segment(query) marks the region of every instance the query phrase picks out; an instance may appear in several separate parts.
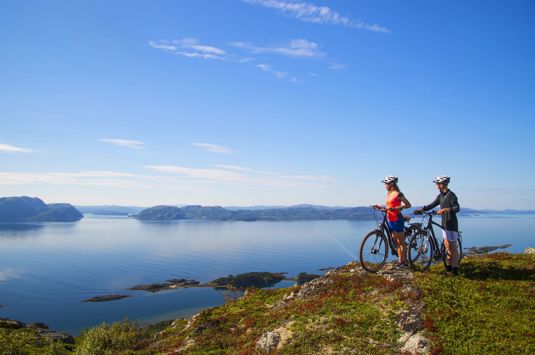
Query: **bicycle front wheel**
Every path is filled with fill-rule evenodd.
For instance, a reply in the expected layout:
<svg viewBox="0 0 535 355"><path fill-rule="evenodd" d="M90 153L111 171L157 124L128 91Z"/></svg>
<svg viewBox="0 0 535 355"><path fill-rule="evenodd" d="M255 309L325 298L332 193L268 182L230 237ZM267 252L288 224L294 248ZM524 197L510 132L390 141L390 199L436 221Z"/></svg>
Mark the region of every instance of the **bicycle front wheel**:
<svg viewBox="0 0 535 355"><path fill-rule="evenodd" d="M386 236L380 231L376 230L367 234L363 239L361 244L359 256L360 256L360 262L363 268L369 272L376 272L383 267L388 256L388 244Z"/></svg>
<svg viewBox="0 0 535 355"><path fill-rule="evenodd" d="M424 271L429 268L433 260L434 250L433 242L432 237L423 231L416 231L411 238L408 244L408 256L410 265L412 270L419 271Z"/></svg>

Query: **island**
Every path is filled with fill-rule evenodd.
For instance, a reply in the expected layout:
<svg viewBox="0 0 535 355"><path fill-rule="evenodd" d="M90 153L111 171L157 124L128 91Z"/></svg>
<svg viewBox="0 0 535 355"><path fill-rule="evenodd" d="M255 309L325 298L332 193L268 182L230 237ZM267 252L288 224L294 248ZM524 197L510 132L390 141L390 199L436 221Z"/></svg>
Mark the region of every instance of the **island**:
<svg viewBox="0 0 535 355"><path fill-rule="evenodd" d="M207 206L193 205L182 207L160 205L149 208L143 210L137 214L133 215L134 218L144 221L163 221L186 220L190 219L197 220L232 221L287 221L310 220L369 220L373 218L373 211L368 207L333 207L309 205L300 205L287 207L267 208L244 208L236 209L226 208L219 206Z"/></svg>
<svg viewBox="0 0 535 355"><path fill-rule="evenodd" d="M262 288L273 286L277 283L285 279L285 273L257 272L250 272L236 275L230 275L216 279L207 284L217 289L233 289L244 290L249 287Z"/></svg>
<svg viewBox="0 0 535 355"><path fill-rule="evenodd" d="M6 197L0 198L0 223L42 222L76 222L84 217L73 205L66 203L60 203L46 204L41 199L34 197L20 196L22 197Z"/></svg>
<svg viewBox="0 0 535 355"><path fill-rule="evenodd" d="M115 300L118 300L126 298L131 297L130 295L126 295L112 294L114 295L109 295L97 296L87 299L86 299L81 302L103 302Z"/></svg>
<svg viewBox="0 0 535 355"><path fill-rule="evenodd" d="M179 279L172 279L162 283L157 283L136 285L136 286L129 288L129 290L139 290L151 292L153 293L165 290L175 289L180 288L195 287L195 286L199 287L203 286L196 280Z"/></svg>

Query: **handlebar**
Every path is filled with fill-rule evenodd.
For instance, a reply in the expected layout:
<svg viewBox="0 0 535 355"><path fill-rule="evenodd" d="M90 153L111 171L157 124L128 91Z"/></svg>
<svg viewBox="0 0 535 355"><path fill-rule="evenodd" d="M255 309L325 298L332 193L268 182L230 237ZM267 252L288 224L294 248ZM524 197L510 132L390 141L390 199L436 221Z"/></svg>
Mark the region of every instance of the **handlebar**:
<svg viewBox="0 0 535 355"><path fill-rule="evenodd" d="M383 212L388 211L397 211L397 209L393 208L386 208L379 206L371 205L373 206L369 206L372 208Z"/></svg>
<svg viewBox="0 0 535 355"><path fill-rule="evenodd" d="M436 210L432 210L428 212L426 211L424 211L417 213L417 211L413 211L414 215L420 215L433 216L437 215L437 211Z"/></svg>

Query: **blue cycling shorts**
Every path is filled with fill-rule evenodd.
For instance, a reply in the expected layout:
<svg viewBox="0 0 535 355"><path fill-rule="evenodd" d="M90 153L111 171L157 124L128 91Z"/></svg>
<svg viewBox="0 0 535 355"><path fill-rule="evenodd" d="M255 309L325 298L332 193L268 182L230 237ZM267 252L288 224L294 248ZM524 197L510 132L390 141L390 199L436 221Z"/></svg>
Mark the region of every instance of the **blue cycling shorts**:
<svg viewBox="0 0 535 355"><path fill-rule="evenodd" d="M392 231L400 233L400 232L404 232L404 219L402 218L400 218L396 221L392 222L387 220L387 225L390 231L392 232Z"/></svg>

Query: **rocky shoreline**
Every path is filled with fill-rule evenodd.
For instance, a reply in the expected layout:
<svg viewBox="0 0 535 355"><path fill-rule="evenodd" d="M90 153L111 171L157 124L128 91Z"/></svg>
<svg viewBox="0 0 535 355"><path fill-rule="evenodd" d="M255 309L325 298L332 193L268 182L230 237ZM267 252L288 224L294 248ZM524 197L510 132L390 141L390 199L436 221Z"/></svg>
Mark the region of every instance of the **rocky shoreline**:
<svg viewBox="0 0 535 355"><path fill-rule="evenodd" d="M35 331L39 338L46 338L52 341L59 341L66 344L74 344L75 342L74 337L68 334L51 330L49 328L46 324L40 323L33 323L27 324L23 322L6 318L0 318L0 329L11 329L13 330L27 328Z"/></svg>

